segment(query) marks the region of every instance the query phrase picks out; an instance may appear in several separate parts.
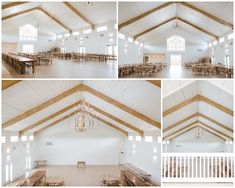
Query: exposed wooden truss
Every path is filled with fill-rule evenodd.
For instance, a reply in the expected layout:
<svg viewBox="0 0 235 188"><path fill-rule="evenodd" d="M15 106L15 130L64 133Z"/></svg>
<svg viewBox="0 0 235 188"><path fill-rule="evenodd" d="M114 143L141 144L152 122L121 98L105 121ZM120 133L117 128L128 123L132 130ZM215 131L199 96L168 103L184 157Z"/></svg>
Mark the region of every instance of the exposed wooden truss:
<svg viewBox="0 0 235 188"><path fill-rule="evenodd" d="M85 85L83 85L83 91L84 91L88 92L97 97L105 101L106 102L111 104L128 113L148 123L154 126L154 127L161 128L161 124L160 123L156 121L133 109L113 99L96 90L93 89Z"/></svg>
<svg viewBox="0 0 235 188"><path fill-rule="evenodd" d="M163 112L163 117L164 117L184 107L196 101L199 102L204 102L230 115L233 116L233 111L216 102L201 95L197 95L193 97L178 104Z"/></svg>
<svg viewBox="0 0 235 188"><path fill-rule="evenodd" d="M60 94L37 106L30 109L15 117L2 124L2 128L5 128L11 126L16 123L38 112L51 105L52 105L68 96L72 95L72 94L81 90L82 86L83 85L78 85L66 91L61 94Z"/></svg>
<svg viewBox="0 0 235 188"><path fill-rule="evenodd" d="M147 16L148 16L153 13L157 12L157 11L169 6L170 5L176 3L180 4L199 13L223 25L231 28L232 30L233 28L233 24L229 23L228 22L213 15L194 6L193 5L186 2L169 2L165 3L148 11L126 21L126 22L119 24L118 28L119 30L122 29L122 28L134 23L139 20L145 18Z"/></svg>
<svg viewBox="0 0 235 188"><path fill-rule="evenodd" d="M35 7L30 9L29 9L15 13L4 17L2 17L2 21L18 16L23 14L31 12L37 10L43 12L45 14L55 22L61 26L65 29L69 31L70 32L72 32L72 30L64 24L54 16L52 15L48 12L42 8L40 7Z"/></svg>
<svg viewBox="0 0 235 188"><path fill-rule="evenodd" d="M40 7L38 7L38 11L39 10L45 14L49 17L54 21L65 29L69 31L71 34L72 30L73 29L71 29L64 24L54 16L52 15L47 11Z"/></svg>
<svg viewBox="0 0 235 188"><path fill-rule="evenodd" d="M178 20L188 25L189 25L194 28L204 33L217 40L218 40L219 37L216 35L212 33L211 33L204 29L186 20L182 18L177 17L173 17L173 18L167 20L157 25L145 30L145 31L142 32L134 36L134 40L135 40L140 37L156 29L157 29L162 26L172 21L177 20Z"/></svg>
<svg viewBox="0 0 235 188"><path fill-rule="evenodd" d="M160 88L161 88L161 80L147 80L147 82L148 82Z"/></svg>
<svg viewBox="0 0 235 188"><path fill-rule="evenodd" d="M232 137L225 134L218 130L217 130L214 128L203 122L199 121L198 122L198 123L204 126L217 133L223 136L232 140L234 139Z"/></svg>
<svg viewBox="0 0 235 188"><path fill-rule="evenodd" d="M24 134L26 132L38 126L39 126L44 123L51 120L52 119L64 113L73 108L77 107L81 102L82 101L78 101L60 110L55 113L48 116L39 121L36 122L31 125L28 126L19 132L19 134L20 136Z"/></svg>
<svg viewBox="0 0 235 188"><path fill-rule="evenodd" d="M66 97L71 95L77 92L88 92L101 99L119 108L124 111L133 115L136 117L145 121L156 125L156 122L152 122L154 121L138 112L115 100L83 84L80 84L62 93L57 96L52 98L45 102L35 107L30 109L15 117L2 124L2 128L6 128L13 125L18 122L32 115L65 98ZM69 109L73 107L73 105L71 105L67 107L31 125L20 131L20 134L23 134L29 130L38 126L53 118ZM143 131L130 124L123 121L94 106L95 109L100 113L129 128L135 131L142 136L143 136Z"/></svg>
<svg viewBox="0 0 235 188"><path fill-rule="evenodd" d="M190 126L194 125L198 123L198 120L195 121L181 128L170 134L169 134L162 139L165 140L166 140L170 137L177 134L182 131L189 127L192 127Z"/></svg>
<svg viewBox="0 0 235 188"><path fill-rule="evenodd" d="M30 2L25 2L21 1L23 2L15 2L9 3L2 5L2 10L3 10L14 7L20 5L27 3L28 3Z"/></svg>
<svg viewBox="0 0 235 188"><path fill-rule="evenodd" d="M131 124L124 121L106 112L91 104L87 103L88 104L97 112L109 118L110 119L111 119L132 130L139 134L141 136L145 135L144 134L144 132L136 127L132 125Z"/></svg>
<svg viewBox="0 0 235 188"><path fill-rule="evenodd" d="M200 13L209 18L223 25L231 28L232 30L233 28L233 24L229 23L228 22L217 17L211 14L209 14L209 13L202 10L194 6L193 5L186 2L180 2L180 4L195 11Z"/></svg>
<svg viewBox="0 0 235 188"><path fill-rule="evenodd" d="M80 111L81 110L77 110L69 114L64 116L61 118L57 120L42 128L34 132L35 136L36 135L41 132L59 123L67 119L71 116L75 115L76 113Z"/></svg>
<svg viewBox="0 0 235 188"><path fill-rule="evenodd" d="M38 10L38 7L33 7L35 8L32 8L22 11L12 14L11 14L7 16L2 17L2 21L15 17L23 14L28 13L33 11Z"/></svg>
<svg viewBox="0 0 235 188"><path fill-rule="evenodd" d="M22 80L2 80L2 90L4 90L20 82Z"/></svg>
<svg viewBox="0 0 235 188"><path fill-rule="evenodd" d="M147 29L140 33L139 33L133 37L134 39L135 40L140 37L154 30L155 30L160 27L170 22L175 20L176 18L177 17L172 17L174 18L171 18L167 20L160 23L159 24Z"/></svg>
<svg viewBox="0 0 235 188"><path fill-rule="evenodd" d="M233 129L229 127L228 127L225 125L207 116L200 113L198 113L199 116L203 118L208 120L209 121L210 121L219 126L228 131L233 132Z"/></svg>
<svg viewBox="0 0 235 188"><path fill-rule="evenodd" d="M198 113L195 113L191 115L173 124L163 129L163 132L166 132L178 126L179 125L180 125L185 122L193 118L198 116Z"/></svg>
<svg viewBox="0 0 235 188"><path fill-rule="evenodd" d="M195 125L189 128L190 127L186 127L186 128L187 129L181 132L176 135L175 135L167 140L172 140L192 130L193 130L193 129L198 127L198 125Z"/></svg>
<svg viewBox="0 0 235 188"><path fill-rule="evenodd" d="M200 128L215 136L225 141L229 139L225 139L228 138L230 139L231 138L227 136L226 135L224 139L224 134L222 137L221 134L216 131L215 132L211 131L210 127L206 127L206 128L201 125L194 125L191 127L192 126L187 126L183 127L181 131L183 132L178 132L174 134L170 135L173 136L169 138L169 137L163 139L166 140L172 140L192 130L195 128L201 127ZM233 140L232 138L231 140Z"/></svg>
<svg viewBox="0 0 235 188"><path fill-rule="evenodd" d="M133 23L147 16L160 10L164 8L169 6L170 5L174 3L175 2L168 2L166 3L165 3L150 10L146 12L131 19L130 19L127 21L118 25L118 29L120 30L120 29Z"/></svg>
<svg viewBox="0 0 235 188"><path fill-rule="evenodd" d="M36 131L35 132L34 134L36 135L43 131L44 131L49 128L65 120L74 115L81 110L77 110L57 120L42 128ZM124 130L118 127L103 119L99 117L95 116L94 116L95 118L101 122L102 122L107 125L121 132L127 136L128 134L129 133Z"/></svg>
<svg viewBox="0 0 235 188"><path fill-rule="evenodd" d="M177 18L178 20L188 25L189 25L194 28L208 35L216 40L220 39L219 38L218 36L210 32L209 32L206 30L188 21L182 18Z"/></svg>
<svg viewBox="0 0 235 188"><path fill-rule="evenodd" d="M62 2L71 10L78 16L83 20L90 25L93 30L95 29L95 24L93 23L87 18L79 11L73 6L68 2Z"/></svg>
<svg viewBox="0 0 235 188"><path fill-rule="evenodd" d="M203 114L199 113L195 113L191 115L171 125L163 129L163 132L166 132L176 127L189 120L195 117L201 117L215 124L228 131L233 132L233 129L232 129L221 123Z"/></svg>
<svg viewBox="0 0 235 188"><path fill-rule="evenodd" d="M194 96L194 97L188 99L174 106L169 109L165 110L163 113L163 117L164 117L174 112L175 112L180 109L196 101L198 101L198 96Z"/></svg>
<svg viewBox="0 0 235 188"><path fill-rule="evenodd" d="M127 136L128 136L128 132L122 129L117 126L115 126L115 125L111 123L106 120L104 120L104 119L97 116L94 116L97 120L115 129L121 132Z"/></svg>

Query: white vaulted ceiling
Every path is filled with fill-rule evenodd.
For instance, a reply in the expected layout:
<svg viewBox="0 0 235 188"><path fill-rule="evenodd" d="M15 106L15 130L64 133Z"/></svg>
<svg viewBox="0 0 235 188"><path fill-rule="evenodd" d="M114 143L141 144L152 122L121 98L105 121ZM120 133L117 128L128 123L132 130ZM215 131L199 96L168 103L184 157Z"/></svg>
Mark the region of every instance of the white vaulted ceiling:
<svg viewBox="0 0 235 188"><path fill-rule="evenodd" d="M53 98L78 85L82 84L91 88L121 103L155 121L160 122L161 120L161 89L153 84L146 81L73 81L69 80L59 81L52 80L42 81L43 80L34 81L24 80L8 88L3 90L3 112L3 123L8 121L29 110ZM147 122L117 107L111 102L106 102L102 99L87 91L76 92L49 106L15 123L4 129L5 130L20 131L41 120L80 100L85 97L85 101L121 120L126 122L143 131L150 131L159 130L158 128ZM30 132L34 132L67 115L74 111L74 108L69 110L49 120L30 130ZM129 133L134 131L122 124L115 121L110 118L103 115L104 114L97 113L98 117L102 118Z"/></svg>
<svg viewBox="0 0 235 188"><path fill-rule="evenodd" d="M73 30L77 30L89 26L89 24L87 23L72 11L62 2L30 2L2 10L2 17L3 17L26 10L37 7L41 7L51 14L65 25ZM30 23L36 25L40 28L39 30L39 34L49 35L61 33L67 31L63 27L58 24L46 15L40 11L36 10L31 12L20 15L3 21L2 26L4 35L5 34L13 33L14 31L18 32L19 27L26 23ZM72 6L73 6L89 20L96 25L101 24L107 22L116 20L116 3L110 2L70 2ZM4 2L3 5L10 3L8 2Z"/></svg>
<svg viewBox="0 0 235 188"><path fill-rule="evenodd" d="M172 108L198 95L205 97L226 108L233 111L233 81L229 80L215 80L211 81L203 80L181 80L179 81L163 81L163 112ZM166 131L164 131L164 136L171 134L183 127L187 127L191 123L198 120L229 136L233 136L232 132L218 125L219 123L223 125L229 129L233 129L233 116L227 113L213 105L207 103L203 101L195 101L188 104L169 114L164 116L163 121L163 126ZM196 113L199 113L217 122L217 123L211 121L205 118L200 116L196 116L187 120L168 130L166 128L170 127L176 123Z"/></svg>
<svg viewBox="0 0 235 188"><path fill-rule="evenodd" d="M218 36L220 36L232 30L230 28L207 17L196 11L186 7L180 4L174 3L147 16L135 22L124 27L119 31L123 31L131 36L134 36L144 31L169 19L177 16L186 20L191 23L208 31ZM230 23L233 24L233 2L187 2L192 5L204 11ZM119 24L123 23L154 8L167 2L144 2L146 3L135 2L127 3L122 1L119 5ZM139 39L149 45L154 43L161 44L165 44L165 40L169 37L176 33L175 27L177 22L174 20L140 37ZM185 38L187 43L194 44L204 44L214 38L180 21L177 21L178 27L177 34Z"/></svg>

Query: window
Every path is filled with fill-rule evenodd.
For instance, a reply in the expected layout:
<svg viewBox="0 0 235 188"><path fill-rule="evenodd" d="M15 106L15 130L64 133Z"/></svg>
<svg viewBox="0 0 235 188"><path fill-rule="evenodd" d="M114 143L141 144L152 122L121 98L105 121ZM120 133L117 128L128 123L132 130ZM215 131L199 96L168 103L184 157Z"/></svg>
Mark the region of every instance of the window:
<svg viewBox="0 0 235 188"><path fill-rule="evenodd" d="M217 43L219 42L215 41L214 40L213 45L217 45Z"/></svg>
<svg viewBox="0 0 235 188"><path fill-rule="evenodd" d="M74 36L79 35L79 32L73 32L73 34Z"/></svg>
<svg viewBox="0 0 235 188"><path fill-rule="evenodd" d="M209 43L209 47L213 46L212 45L212 43Z"/></svg>
<svg viewBox="0 0 235 188"><path fill-rule="evenodd" d="M97 32L105 31L109 28L106 26L100 26L102 27L97 27Z"/></svg>
<svg viewBox="0 0 235 188"><path fill-rule="evenodd" d="M27 141L27 136L22 136L21 139L23 142L26 141Z"/></svg>
<svg viewBox="0 0 235 188"><path fill-rule="evenodd" d="M119 38L125 40L125 35L121 33L119 33L118 36Z"/></svg>
<svg viewBox="0 0 235 188"><path fill-rule="evenodd" d="M145 136L145 142L152 142L153 141L153 137L151 136Z"/></svg>
<svg viewBox="0 0 235 188"><path fill-rule="evenodd" d="M141 136L137 136L135 137L136 141L141 141L142 140Z"/></svg>
<svg viewBox="0 0 235 188"><path fill-rule="evenodd" d="M29 137L30 142L31 141L34 140L34 136L32 135L30 136Z"/></svg>
<svg viewBox="0 0 235 188"><path fill-rule="evenodd" d="M19 28L19 40L22 41L36 41L37 39L37 29L33 26L31 24L27 24Z"/></svg>
<svg viewBox="0 0 235 188"><path fill-rule="evenodd" d="M167 51L185 51L185 39L178 35L173 35L173 36L167 39Z"/></svg>
<svg viewBox="0 0 235 188"><path fill-rule="evenodd" d="M23 47L23 51L21 52L26 53L33 53L34 51L34 45L30 44L24 44Z"/></svg>
<svg viewBox="0 0 235 188"><path fill-rule="evenodd" d="M63 36L68 37L70 36L70 33L67 33Z"/></svg>
<svg viewBox="0 0 235 188"><path fill-rule="evenodd" d="M140 46L143 47L143 43L140 43Z"/></svg>
<svg viewBox="0 0 235 188"><path fill-rule="evenodd" d="M18 142L18 136L11 136L11 142Z"/></svg>
<svg viewBox="0 0 235 188"><path fill-rule="evenodd" d="M228 35L228 40L233 39L233 33L232 33Z"/></svg>
<svg viewBox="0 0 235 188"><path fill-rule="evenodd" d="M109 41L111 44L113 42L113 38L110 38Z"/></svg>
<svg viewBox="0 0 235 188"><path fill-rule="evenodd" d="M212 64L215 64L215 56L212 56Z"/></svg>
<svg viewBox="0 0 235 188"><path fill-rule="evenodd" d="M86 50L85 46L79 46L78 49L78 53L82 53L85 54L85 50Z"/></svg>
<svg viewBox="0 0 235 188"><path fill-rule="evenodd" d="M128 37L128 41L132 43L133 41L134 40L130 37Z"/></svg>
<svg viewBox="0 0 235 188"><path fill-rule="evenodd" d="M13 180L13 167L11 163L10 164L6 164L5 167L5 182L7 183Z"/></svg>
<svg viewBox="0 0 235 188"><path fill-rule="evenodd" d="M65 53L66 52L66 48L64 47L62 47L61 50L62 53Z"/></svg>
<svg viewBox="0 0 235 188"><path fill-rule="evenodd" d="M105 52L109 55L113 55L117 56L117 46L115 45L107 45L106 51L108 52Z"/></svg>
<svg viewBox="0 0 235 188"><path fill-rule="evenodd" d="M132 140L131 141L133 140L133 136L128 136L128 140Z"/></svg>
<svg viewBox="0 0 235 188"><path fill-rule="evenodd" d="M219 37L219 41L220 43L224 42L224 37L220 38Z"/></svg>
<svg viewBox="0 0 235 188"><path fill-rule="evenodd" d="M26 156L26 170L32 169L31 168L31 156Z"/></svg>
<svg viewBox="0 0 235 188"><path fill-rule="evenodd" d="M140 43L136 40L135 43L137 45Z"/></svg>
<svg viewBox="0 0 235 188"><path fill-rule="evenodd" d="M6 137L4 136L2 136L1 143L6 143Z"/></svg>
<svg viewBox="0 0 235 188"><path fill-rule="evenodd" d="M226 55L225 58L225 66L230 66L230 59L229 55Z"/></svg>
<svg viewBox="0 0 235 188"><path fill-rule="evenodd" d="M63 36L61 34L56 36L58 37L56 38L61 39Z"/></svg>
<svg viewBox="0 0 235 188"><path fill-rule="evenodd" d="M92 32L91 29L86 29L88 30L83 30L83 34L87 34Z"/></svg>

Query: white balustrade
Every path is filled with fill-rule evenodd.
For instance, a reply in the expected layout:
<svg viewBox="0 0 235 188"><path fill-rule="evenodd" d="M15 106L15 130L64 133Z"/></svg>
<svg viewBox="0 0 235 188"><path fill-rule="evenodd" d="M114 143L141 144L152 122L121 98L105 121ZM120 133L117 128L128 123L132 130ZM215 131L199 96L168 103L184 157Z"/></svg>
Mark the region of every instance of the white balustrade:
<svg viewBox="0 0 235 188"><path fill-rule="evenodd" d="M234 176L234 155L231 153L162 153L162 162L163 160L162 169L162 182L233 182Z"/></svg>

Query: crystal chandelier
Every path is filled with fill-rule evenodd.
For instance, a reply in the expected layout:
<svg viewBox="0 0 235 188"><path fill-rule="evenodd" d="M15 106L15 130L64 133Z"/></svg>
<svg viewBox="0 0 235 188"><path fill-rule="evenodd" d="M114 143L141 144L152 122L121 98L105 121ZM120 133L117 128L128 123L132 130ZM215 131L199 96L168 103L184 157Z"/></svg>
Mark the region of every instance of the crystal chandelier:
<svg viewBox="0 0 235 188"><path fill-rule="evenodd" d="M88 104L85 101L83 97L80 104L80 109L79 107L75 107L75 110L73 116L69 115L69 120L68 124L70 128L74 129L76 133L77 132L84 133L88 131L89 129L96 128L97 126L95 119L96 113L94 109Z"/></svg>

